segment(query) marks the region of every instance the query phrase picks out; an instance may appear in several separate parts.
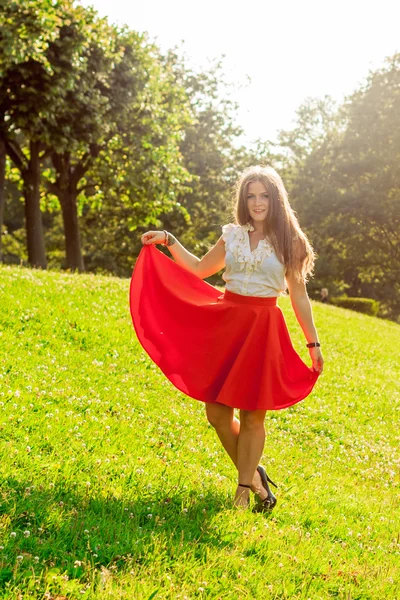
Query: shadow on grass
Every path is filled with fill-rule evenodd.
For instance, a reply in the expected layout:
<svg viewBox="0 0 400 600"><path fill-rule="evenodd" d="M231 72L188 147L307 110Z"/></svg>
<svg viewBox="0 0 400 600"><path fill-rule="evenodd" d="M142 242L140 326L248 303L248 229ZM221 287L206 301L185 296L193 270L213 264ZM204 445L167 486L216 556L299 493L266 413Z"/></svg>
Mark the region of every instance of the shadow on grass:
<svg viewBox="0 0 400 600"><path fill-rule="evenodd" d="M0 552L0 588L4 588L8 582L21 585L35 574L36 578L50 569L82 581L88 568L124 569L153 564L155 557L169 565L190 555L190 560L206 560L209 545L222 548L233 545L240 533L231 528L224 534L213 523L213 518L220 512L227 509L226 500L222 495L206 491L202 493L175 488L166 491L163 487L144 488L141 495L136 492L134 499L110 497L101 497L101 492L86 489L81 485L71 486L61 481L53 487L33 487L30 482L22 482L9 478L1 482L0 520L6 524L4 548Z"/></svg>

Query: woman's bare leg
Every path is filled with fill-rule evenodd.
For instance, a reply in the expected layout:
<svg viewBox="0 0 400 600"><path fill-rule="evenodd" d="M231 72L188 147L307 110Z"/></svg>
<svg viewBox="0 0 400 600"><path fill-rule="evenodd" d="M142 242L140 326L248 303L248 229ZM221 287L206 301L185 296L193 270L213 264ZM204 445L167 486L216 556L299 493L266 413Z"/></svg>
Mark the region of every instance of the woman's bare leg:
<svg viewBox="0 0 400 600"><path fill-rule="evenodd" d="M208 420L215 429L220 440L235 466L237 465L237 444L240 428L240 422L234 415L234 408L219 403L213 404L206 403L206 412Z"/></svg>
<svg viewBox="0 0 400 600"><path fill-rule="evenodd" d="M210 423L215 429L220 440L235 466L238 468L238 444L241 426L241 422L234 415L234 409L225 405L217 403L213 404L206 403L206 409L207 417ZM256 468L258 464L258 461L255 466L251 483L251 487L252 491L258 494L262 501L268 495L265 489L262 485L261 478ZM249 494L248 488L239 488L240 491L244 493L243 497L246 502ZM248 484L250 482L239 479L240 483L244 483ZM253 411L241 411L241 421L243 417L242 412L255 412ZM265 411L256 411L263 412L265 417ZM243 439L246 440L246 433Z"/></svg>
<svg viewBox="0 0 400 600"><path fill-rule="evenodd" d="M266 412L265 410L252 410L254 411L240 410L240 429L237 446L237 455L238 483L252 485L255 473L258 465L263 452L265 441L265 428L264 423ZM235 504L239 506L247 504L249 489L238 486L235 498ZM267 496L267 492L265 492L265 497Z"/></svg>

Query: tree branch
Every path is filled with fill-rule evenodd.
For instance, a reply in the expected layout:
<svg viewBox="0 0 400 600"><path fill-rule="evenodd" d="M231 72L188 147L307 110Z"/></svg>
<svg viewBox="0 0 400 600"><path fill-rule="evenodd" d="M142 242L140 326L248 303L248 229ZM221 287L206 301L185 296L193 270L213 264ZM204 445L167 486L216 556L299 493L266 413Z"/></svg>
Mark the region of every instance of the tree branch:
<svg viewBox="0 0 400 600"><path fill-rule="evenodd" d="M52 158L53 165L57 173L60 173L62 169L62 156L59 154L55 152L54 151L51 155L51 160Z"/></svg>
<svg viewBox="0 0 400 600"><path fill-rule="evenodd" d="M72 172L71 182L73 183L74 187L77 187L79 181L85 174L90 167L92 162L99 154L101 150L101 146L97 144L90 144L89 151L84 154L79 163L76 164Z"/></svg>
<svg viewBox="0 0 400 600"><path fill-rule="evenodd" d="M42 161L52 154L52 150L51 148L47 148L47 150L46 148L41 156L40 157Z"/></svg>
<svg viewBox="0 0 400 600"><path fill-rule="evenodd" d="M81 160L80 162L76 164L72 170L71 178L71 182L74 188L76 188L79 181L84 175L88 169L90 165L90 157L87 153Z"/></svg>
<svg viewBox="0 0 400 600"><path fill-rule="evenodd" d="M77 189L78 194L89 189L93 189L95 188L95 184L91 183L89 184L88 184L78 188Z"/></svg>
<svg viewBox="0 0 400 600"><path fill-rule="evenodd" d="M387 229L384 225L380 225L380 229L383 233L394 255L398 258L400 257L400 247L391 240Z"/></svg>
<svg viewBox="0 0 400 600"><path fill-rule="evenodd" d="M17 143L12 140L5 139L5 144L7 152L9 156L16 166L20 171L23 176L28 169L28 162Z"/></svg>
<svg viewBox="0 0 400 600"><path fill-rule="evenodd" d="M56 183L46 180L45 184L49 192L57 196L58 197L60 193L60 190Z"/></svg>

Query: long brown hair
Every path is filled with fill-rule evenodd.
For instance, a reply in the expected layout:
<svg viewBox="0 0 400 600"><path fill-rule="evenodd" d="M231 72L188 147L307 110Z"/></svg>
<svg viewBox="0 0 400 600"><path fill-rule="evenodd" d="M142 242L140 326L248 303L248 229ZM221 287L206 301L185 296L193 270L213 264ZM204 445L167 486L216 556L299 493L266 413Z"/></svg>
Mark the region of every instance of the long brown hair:
<svg viewBox="0 0 400 600"><path fill-rule="evenodd" d="M305 234L301 229L296 215L289 203L288 194L278 173L270 166L255 165L248 168L243 172L237 182L236 187L234 210L234 216L238 224L243 225L251 223L251 219L247 204L247 193L249 183L257 181L261 182L267 190L269 198L269 208L264 224L264 234L270 241L279 260L285 265L287 273L294 273L297 280L306 282L312 274L316 256L312 247Z"/></svg>

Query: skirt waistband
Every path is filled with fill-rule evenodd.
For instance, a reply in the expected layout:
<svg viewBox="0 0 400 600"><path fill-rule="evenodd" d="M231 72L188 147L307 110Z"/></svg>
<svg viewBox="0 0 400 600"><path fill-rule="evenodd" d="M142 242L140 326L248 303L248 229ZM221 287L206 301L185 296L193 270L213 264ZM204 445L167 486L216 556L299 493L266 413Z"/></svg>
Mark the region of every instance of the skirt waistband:
<svg viewBox="0 0 400 600"><path fill-rule="evenodd" d="M219 298L223 299L240 304L252 305L275 306L277 305L277 297L266 297L246 296L238 294L225 290L221 297Z"/></svg>

